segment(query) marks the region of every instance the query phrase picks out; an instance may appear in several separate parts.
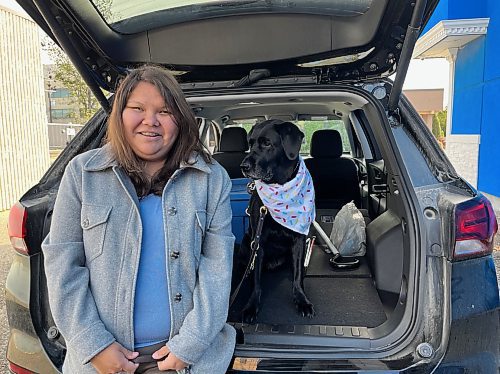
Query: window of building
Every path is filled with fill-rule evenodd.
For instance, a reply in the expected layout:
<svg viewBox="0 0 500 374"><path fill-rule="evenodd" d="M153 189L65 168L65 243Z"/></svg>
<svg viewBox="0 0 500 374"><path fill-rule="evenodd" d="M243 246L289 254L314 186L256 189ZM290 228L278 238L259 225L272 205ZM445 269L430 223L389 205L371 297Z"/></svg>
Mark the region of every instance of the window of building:
<svg viewBox="0 0 500 374"><path fill-rule="evenodd" d="M51 111L51 115L53 119L57 119L68 118L72 116L73 111L69 109L52 109Z"/></svg>
<svg viewBox="0 0 500 374"><path fill-rule="evenodd" d="M50 97L53 98L66 98L70 97L70 93L68 89L64 88L59 88L54 90L50 93Z"/></svg>

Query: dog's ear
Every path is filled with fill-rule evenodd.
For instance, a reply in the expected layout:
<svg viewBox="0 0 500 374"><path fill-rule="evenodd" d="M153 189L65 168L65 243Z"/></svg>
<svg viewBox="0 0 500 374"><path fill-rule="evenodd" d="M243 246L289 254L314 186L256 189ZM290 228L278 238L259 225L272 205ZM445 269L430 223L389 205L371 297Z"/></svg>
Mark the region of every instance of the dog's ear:
<svg viewBox="0 0 500 374"><path fill-rule="evenodd" d="M293 160L297 158L298 156L304 135L296 125L290 122L283 122L275 125L276 129L280 136L284 151L288 159Z"/></svg>

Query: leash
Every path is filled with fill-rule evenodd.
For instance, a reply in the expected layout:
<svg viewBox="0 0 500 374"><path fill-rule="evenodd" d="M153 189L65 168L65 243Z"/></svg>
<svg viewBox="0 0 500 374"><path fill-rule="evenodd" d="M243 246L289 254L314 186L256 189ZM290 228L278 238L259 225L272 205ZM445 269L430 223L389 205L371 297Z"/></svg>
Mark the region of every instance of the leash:
<svg viewBox="0 0 500 374"><path fill-rule="evenodd" d="M250 259L247 265L244 273L241 280L236 288L230 298L229 307L231 307L234 302L245 279L247 278L251 271L253 271L255 266L255 261L257 257L259 248L259 244L264 220L269 210L264 205L259 208L259 217L257 226L255 234L253 239L250 245L251 251ZM247 185L247 190L251 195L255 190L255 185L253 181ZM248 211L248 206L245 214L250 215Z"/></svg>

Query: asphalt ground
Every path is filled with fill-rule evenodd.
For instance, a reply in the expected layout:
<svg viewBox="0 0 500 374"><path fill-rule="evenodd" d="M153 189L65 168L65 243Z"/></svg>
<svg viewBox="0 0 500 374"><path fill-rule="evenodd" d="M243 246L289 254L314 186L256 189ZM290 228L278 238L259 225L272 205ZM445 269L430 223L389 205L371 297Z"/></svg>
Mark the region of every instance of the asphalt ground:
<svg viewBox="0 0 500 374"><path fill-rule="evenodd" d="M6 348L9 335L4 296L5 294L5 283L6 279L14 253L10 245L10 241L8 237L7 229L8 215L9 211L0 212L0 373L9 373L6 357ZM493 254L497 271L497 278L500 285L500 233L498 233L495 238L495 250ZM500 214L497 213L497 217L500 219Z"/></svg>
<svg viewBox="0 0 500 374"><path fill-rule="evenodd" d="M9 332L5 304L5 285L6 277L10 267L14 253L10 245L10 241L7 232L8 210L0 213L0 373L9 373L6 357L6 348L8 340Z"/></svg>

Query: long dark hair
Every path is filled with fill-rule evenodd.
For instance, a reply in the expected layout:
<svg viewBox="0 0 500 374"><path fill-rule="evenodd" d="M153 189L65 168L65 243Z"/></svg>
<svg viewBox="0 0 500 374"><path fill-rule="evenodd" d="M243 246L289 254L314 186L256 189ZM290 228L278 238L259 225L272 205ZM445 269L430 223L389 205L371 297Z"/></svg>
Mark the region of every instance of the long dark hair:
<svg viewBox="0 0 500 374"><path fill-rule="evenodd" d="M125 170L130 177L136 189L138 196L142 197L150 193L161 195L166 182L179 167L182 161L187 163L194 152L202 156L206 162L210 162L211 157L204 147L199 137L198 126L195 116L187 102L180 86L170 72L163 68L152 65L145 65L131 71L121 82L115 94L111 113L108 120L107 141L110 145L119 165ZM155 86L165 100L166 106L171 112L179 129L177 138L167 156L164 165L152 178L148 177L144 170L145 162L137 157L126 140L124 130L122 115L130 95L139 82L146 82Z"/></svg>

